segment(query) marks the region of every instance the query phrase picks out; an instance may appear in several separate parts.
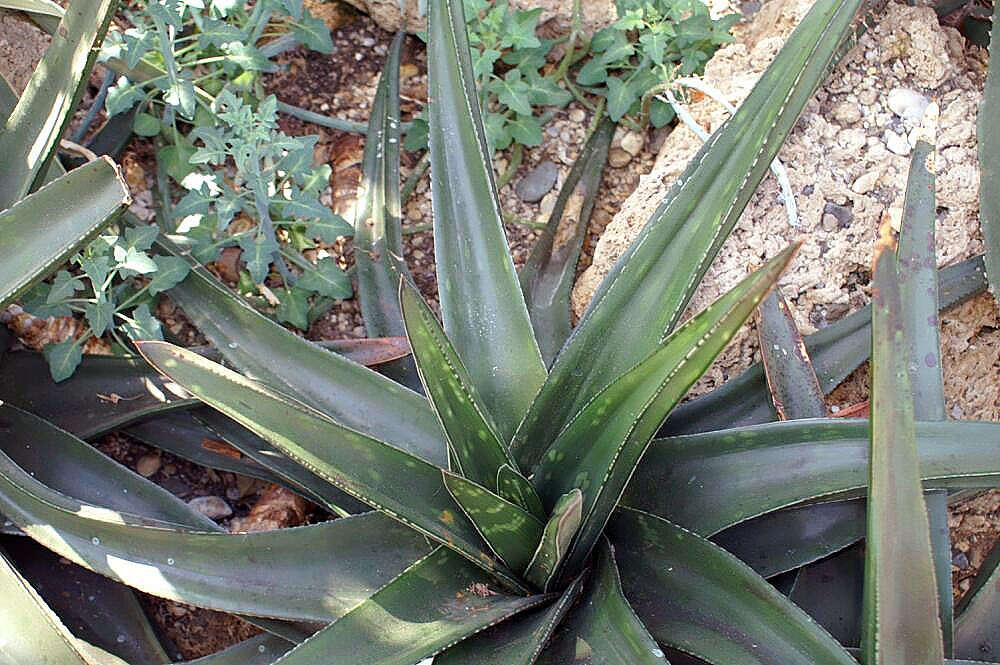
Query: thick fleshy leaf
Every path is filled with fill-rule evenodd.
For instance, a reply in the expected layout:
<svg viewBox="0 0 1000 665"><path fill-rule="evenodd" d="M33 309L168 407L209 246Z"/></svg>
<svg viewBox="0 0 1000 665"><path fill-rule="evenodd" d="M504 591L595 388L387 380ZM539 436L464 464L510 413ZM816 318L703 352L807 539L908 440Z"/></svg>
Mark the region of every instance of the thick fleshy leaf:
<svg viewBox="0 0 1000 665"><path fill-rule="evenodd" d="M544 455L533 477L534 482L545 507L550 510L562 495L578 487L583 493L583 520L560 570L571 571L577 570L594 545L654 434L669 412L707 368L770 289L792 257L797 246L793 245L674 332L655 353L608 386L578 413Z"/></svg>
<svg viewBox="0 0 1000 665"><path fill-rule="evenodd" d="M65 10L58 4L50 0L0 0L0 7L11 10L54 17L61 19L65 14Z"/></svg>
<svg viewBox="0 0 1000 665"><path fill-rule="evenodd" d="M847 492L860 496L867 483L868 449L868 422L861 419L789 421L655 440L642 460L621 503L656 514L704 536L710 536L729 526L773 510L816 498ZM968 487L995 487L1000 476L1000 424L985 422L917 422L916 431L922 477L929 488Z"/></svg>
<svg viewBox="0 0 1000 665"><path fill-rule="evenodd" d="M192 411L192 416L212 433L263 467L281 477L278 482L287 486L316 503L324 506L333 513L342 516L366 512L370 509L366 504L347 493L338 489L325 480L286 456L282 452L248 429L212 408L204 407Z"/></svg>
<svg viewBox="0 0 1000 665"><path fill-rule="evenodd" d="M896 265L898 271L900 296L903 308L899 314L906 331L906 348L909 358L908 369L910 384L913 391L913 411L916 421L945 420L945 410L937 311L938 291L935 245L935 175L927 169L926 161L933 160L934 146L920 139L914 149L908 177Z"/></svg>
<svg viewBox="0 0 1000 665"><path fill-rule="evenodd" d="M984 86L983 99L978 118L977 133L979 162L981 170L980 205L981 228L986 249L986 265L991 290L996 297L1000 297L1000 120L996 111L1000 106L1000 26L1000 21L993 20L990 44L990 53L987 78Z"/></svg>
<svg viewBox="0 0 1000 665"><path fill-rule="evenodd" d="M937 310L938 288L936 271L935 232L936 207L935 200L935 175L927 167L927 162L934 159L934 147L923 140L918 140L914 148L909 171L896 259L903 321L908 359L907 365L913 398L913 413L916 420L946 420ZM942 490L925 495L931 530L931 543L938 590L939 613L946 657L952 654L953 626L953 603L951 589L951 549L948 529L947 496Z"/></svg>
<svg viewBox="0 0 1000 665"><path fill-rule="evenodd" d="M153 527L131 515L97 508L48 490L2 455L0 459L0 509L28 535L72 562L153 595L211 609L261 616L312 621L329 621L342 616L430 549L424 537L379 513L371 513L312 526L247 534L201 533L171 528L165 523Z"/></svg>
<svg viewBox="0 0 1000 665"><path fill-rule="evenodd" d="M15 569L4 553L0 549L0 592L4 599L4 619L0 624L0 665L22 665L26 663L52 663L56 665L91 665L79 650L72 635L59 619L46 605L30 585Z"/></svg>
<svg viewBox="0 0 1000 665"><path fill-rule="evenodd" d="M527 568L537 544L542 536L543 525L537 518L519 506L502 499L485 488L458 475L442 470L445 487L496 555L511 569L519 572Z"/></svg>
<svg viewBox="0 0 1000 665"><path fill-rule="evenodd" d="M895 247L891 227L884 223L876 250L873 269L872 326L873 330L871 436L868 493L868 519L861 650L867 665L895 664L936 665L944 660L944 652L938 612L938 601L926 506L923 499L913 414L914 409L910 383L908 326L904 313L895 261Z"/></svg>
<svg viewBox="0 0 1000 665"><path fill-rule="evenodd" d="M112 580L65 561L61 561L59 557L26 538L18 538L4 543L4 548L19 572L77 639L82 639L115 655L129 663L167 663L170 659L157 639L154 630L131 590Z"/></svg>
<svg viewBox="0 0 1000 665"><path fill-rule="evenodd" d="M572 331L570 312L570 295L576 273L576 267L592 212L594 208L615 125L606 118L581 150L560 191L546 226L518 276L528 309L535 335L546 366L550 365Z"/></svg>
<svg viewBox="0 0 1000 665"><path fill-rule="evenodd" d="M160 377L140 358L86 355L73 376L57 384L49 378L45 359L40 354L27 351L10 352L0 364L0 400L36 414L81 438L91 438L157 413L189 407L198 403L177 385Z"/></svg>
<svg viewBox="0 0 1000 665"><path fill-rule="evenodd" d="M302 403L181 348L162 342L139 342L137 346L149 362L209 405L253 431L293 460L334 486L457 551L508 582L513 588L523 588L514 574L495 557L445 487L440 468L397 448L344 426Z"/></svg>
<svg viewBox="0 0 1000 665"><path fill-rule="evenodd" d="M151 437L156 431L158 418L147 419L157 414L186 409L198 403L177 385L165 379L139 357L85 355L73 376L59 383L46 379L47 365L41 354L28 351L8 353L0 367L0 400L36 414L81 438L89 439L141 420L145 421L135 426ZM410 352L406 337L334 340L321 342L321 346L359 364L378 365L404 357ZM164 415L163 429L173 429L184 416ZM197 352L213 359L221 358L216 350L200 347ZM206 459L193 461L211 466Z"/></svg>
<svg viewBox="0 0 1000 665"><path fill-rule="evenodd" d="M319 345L341 355L356 363L370 367L385 364L405 357L411 354L407 339L403 336L392 336L355 339L323 340Z"/></svg>
<svg viewBox="0 0 1000 665"><path fill-rule="evenodd" d="M222 528L162 488L130 471L81 441L37 417L8 405L0 405L0 430L6 433L0 445L5 458L47 489L72 502L80 502L133 515L142 521L169 524L176 528L200 531L218 531ZM248 619L262 628L291 640L302 636L302 628L272 621ZM59 455L51 455L52 444L58 444ZM23 526L12 516L8 516L17 526Z"/></svg>
<svg viewBox="0 0 1000 665"><path fill-rule="evenodd" d="M52 37L52 41L14 109L0 129L0 154L4 155L4 168L0 176L0 210L8 208L28 193L45 175L48 165L85 85L99 46L106 32L117 5L116 0L73 0ZM47 219L42 215L36 215L35 233L43 239L64 238L68 241L75 236L44 232L37 226ZM77 201L77 197L69 196L62 199Z"/></svg>
<svg viewBox="0 0 1000 665"><path fill-rule="evenodd" d="M720 548L690 532L652 515L631 509L617 510L608 530L619 562L625 596L656 640L692 654L716 665L782 664L821 665L825 664L856 665L856 661L822 628L746 565Z"/></svg>
<svg viewBox="0 0 1000 665"><path fill-rule="evenodd" d="M550 605L527 611L518 616L498 624L476 635L462 641L435 657L434 665L533 665L547 642L575 601L582 587L583 578L579 577L564 590L557 601Z"/></svg>
<svg viewBox="0 0 1000 665"><path fill-rule="evenodd" d="M0 234L5 238L0 253L0 307L4 307L58 267L96 235L102 228L112 221L131 200L126 186L112 161L105 158L90 163L54 181L0 213ZM13 160L9 153L1 152L9 165Z"/></svg>
<svg viewBox="0 0 1000 665"><path fill-rule="evenodd" d="M787 305L777 288L763 301L758 309L758 331L760 351L771 398L779 420L791 420L803 418L820 418L826 415L825 399L805 345Z"/></svg>
<svg viewBox="0 0 1000 665"><path fill-rule="evenodd" d="M133 424L124 430L130 436L147 445L161 449L205 467L252 477L274 483L283 484L283 479L269 469L225 442L195 416L193 412L202 413L206 412L215 413L210 409L205 408L164 414L152 419ZM248 436L266 448L274 449L246 429Z"/></svg>
<svg viewBox="0 0 1000 665"><path fill-rule="evenodd" d="M264 382L319 410L347 426L399 447L438 466L447 466L447 449L444 435L434 413L422 396L365 367L333 354L276 324L259 313L202 269L193 269L186 280L169 292L196 326L219 350L227 361L251 378ZM164 241L163 248L179 254L179 250Z"/></svg>
<svg viewBox="0 0 1000 665"><path fill-rule="evenodd" d="M402 280L398 286L400 308L420 379L447 436L451 458L456 465L458 473L478 484L495 490L500 467L513 464L490 416L486 411L477 389L461 360L429 307L409 281Z"/></svg>
<svg viewBox="0 0 1000 665"><path fill-rule="evenodd" d="M601 284L579 324L556 359L546 383L514 438L514 449L522 468L531 468L570 419L606 385L654 351L677 323L701 278L734 225L803 108L824 76L841 40L849 30L860 4L859 0L817 0L739 109L702 147L640 233Z"/></svg>
<svg viewBox="0 0 1000 665"><path fill-rule="evenodd" d="M524 578L542 590L546 589L560 563L569 549L572 540L579 528L582 518L583 496L579 489L573 489L562 497L556 504L546 525L536 550L525 572Z"/></svg>
<svg viewBox="0 0 1000 665"><path fill-rule="evenodd" d="M791 600L827 630L843 645L853 647L860 644L862 619L861 612L864 578L864 547L859 544L806 567L800 571L789 596Z"/></svg>
<svg viewBox="0 0 1000 665"><path fill-rule="evenodd" d="M949 518L948 495L947 490L931 490L924 493L929 523L931 546L938 598L938 612L941 628L945 657L953 656L954 630L954 607L951 572L952 552L950 533L948 522Z"/></svg>
<svg viewBox="0 0 1000 665"><path fill-rule="evenodd" d="M405 331L399 310L398 287L401 276L410 276L403 257L401 223L400 178L399 172L400 126L399 67L403 33L398 33L392 44L373 99L363 159L363 177L354 227L354 243L358 282L358 295L367 334L372 337L404 335Z"/></svg>
<svg viewBox="0 0 1000 665"><path fill-rule="evenodd" d="M517 504L532 514L541 518L545 517L545 512L540 500L532 484L521 473L517 471L509 464L504 464L498 469L496 482L498 495L513 503Z"/></svg>
<svg viewBox="0 0 1000 665"><path fill-rule="evenodd" d="M768 395L763 369L758 363L714 391L679 406L671 415L661 431L661 435L689 434L763 423L774 420L776 416ZM871 355L870 306L866 307L813 334L805 337L805 344L824 392L829 393ZM938 273L939 309L947 309L962 302L986 289L983 258L979 256L941 269Z"/></svg>
<svg viewBox="0 0 1000 665"><path fill-rule="evenodd" d="M259 635L243 641L224 650L211 655L177 664L178 665L269 665L290 649L292 645L286 641L268 635Z"/></svg>
<svg viewBox="0 0 1000 665"><path fill-rule="evenodd" d="M55 490L80 501L115 510L127 512L200 530L215 529L214 523L165 490L117 463L91 446L37 416L3 403L0 407L0 450L35 479Z"/></svg>
<svg viewBox="0 0 1000 665"><path fill-rule="evenodd" d="M954 646L955 655L961 658L996 660L1000 649L1000 546L994 545L993 550L983 563L969 590L956 608L957 615Z"/></svg>
<svg viewBox="0 0 1000 665"><path fill-rule="evenodd" d="M637 616L623 594L619 572L613 548L605 538L598 545L594 572L589 579L580 601L568 615L556 633L551 644L542 651L538 662L544 665L558 665L581 662L597 665L668 665L663 652Z"/></svg>
<svg viewBox="0 0 1000 665"><path fill-rule="evenodd" d="M443 326L467 369L504 442L508 441L547 376L508 249L472 68L462 2L458 0L441 0L428 4L428 113L435 251Z"/></svg>
<svg viewBox="0 0 1000 665"><path fill-rule="evenodd" d="M852 500L793 507L771 512L733 526L715 535L713 541L749 565L761 576L767 578L795 569L823 558L848 546L864 537L866 508L863 500Z"/></svg>
<svg viewBox="0 0 1000 665"><path fill-rule="evenodd" d="M303 665L321 662L360 665L412 665L483 629L548 600L547 596L511 596L492 586L491 581L482 571L446 548L440 547L409 568L348 614L337 620L278 660L274 665Z"/></svg>

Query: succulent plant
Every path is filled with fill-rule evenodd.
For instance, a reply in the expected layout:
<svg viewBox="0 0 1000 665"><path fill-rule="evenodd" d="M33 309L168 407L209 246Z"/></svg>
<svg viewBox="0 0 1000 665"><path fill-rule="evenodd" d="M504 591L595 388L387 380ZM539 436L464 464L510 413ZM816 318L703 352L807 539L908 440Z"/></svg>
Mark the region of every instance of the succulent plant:
<svg viewBox="0 0 1000 665"><path fill-rule="evenodd" d="M368 135L365 212L356 221L360 296L370 334L407 336L413 363L392 368L396 381L295 335L257 312L198 266L170 294L216 348L213 352L151 341L136 344L157 375L136 358L85 359L74 377L56 387L33 377L40 359L21 351L0 357L0 508L15 531L104 578L172 600L238 614L269 631L202 663L502 664L561 663L845 663L891 663L942 663L947 658L989 657L998 637L997 557L991 557L955 620L947 590L948 530L935 529L951 491L996 486L1000 480L1000 423L944 422L935 311L986 288L981 258L934 274L933 185L924 164L930 145L917 145L899 249L887 227L876 250L873 306L803 341L777 299L764 301L796 250L789 246L702 312L680 322L695 288L811 95L850 37L860 0L818 0L737 113L708 141L604 283L575 329L569 326L568 291L612 128L597 123L535 253L518 276L507 248L478 105L460 0L429 2L429 128L441 324L400 261L398 177L398 38L379 86ZM101 455L79 439L123 427L185 457L282 483L340 517L320 524L260 533L229 534L165 491ZM73 634L6 556L0 574L11 619L0 626L0 642L15 662L117 663L124 653L104 631L100 648ZM674 409L743 323L762 304L762 336L793 354L774 354L718 391ZM824 418L822 397L873 351L871 421ZM218 460L198 445L206 435L231 443L243 457ZM577 186L584 197L577 218L563 214ZM829 567L839 570L837 594L822 595ZM119 619L134 611L121 602L106 611ZM160 251L184 256L165 236ZM95 400L94 393L129 398Z"/></svg>

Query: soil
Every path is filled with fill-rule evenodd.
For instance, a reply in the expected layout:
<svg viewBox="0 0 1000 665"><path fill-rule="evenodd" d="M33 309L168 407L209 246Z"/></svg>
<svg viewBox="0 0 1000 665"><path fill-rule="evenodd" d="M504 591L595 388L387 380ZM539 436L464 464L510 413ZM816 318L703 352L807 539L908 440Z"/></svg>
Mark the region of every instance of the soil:
<svg viewBox="0 0 1000 665"><path fill-rule="evenodd" d="M880 31L866 38L814 98L782 153L796 191L803 193L799 211L806 226L802 232L787 229L774 182L766 178L693 304L702 306L744 274L748 262L759 263L793 237L805 234L806 248L782 288L804 333L827 325L867 302L871 239L878 219L897 210L907 158L885 150L885 132L890 128L884 96L893 87L910 86L929 96L963 128L973 121L982 79L983 55L918 9L892 5ZM392 35L369 17L341 3L307 1L306 6L330 26L336 50L326 55L299 49L281 55L282 71L265 79L265 88L283 101L320 113L364 123ZM589 292L644 218L644 203L658 199L697 144L688 130L651 131L644 135L619 130L614 142L616 165L607 167L577 272L584 274L574 294L577 313L587 303ZM985 294L953 310L942 322L944 376L949 414L954 418L1000 420L997 378L1000 374L1000 313L993 298ZM573 102L546 128L542 146L527 151L518 172L500 192L503 209L523 220L543 223L578 151L590 119L587 110ZM101 450L137 471L155 469L148 477L182 498L221 497L234 513L220 521L224 527L247 517L266 491L262 483L200 467L114 433L96 443ZM940 213L939 250L943 264L981 251L975 219L978 178L973 131L954 130L946 146L939 141L939 198L946 203ZM761 32L762 19L745 24L737 44L719 53L706 76L737 104L782 41L774 35L790 29L807 3L772 0L764 5L770 32ZM142 595L142 601L165 638L172 656L193 658L213 653L258 631L238 618ZM964 499L951 513L954 592L958 598L1000 534L1000 491ZM291 135L319 134L315 162L332 164L333 176L322 201L350 219L360 172L363 138L282 116L281 128ZM435 308L437 291L432 234L408 231L431 222L429 179L425 174L404 209L405 255L418 285ZM45 46L46 38L28 22L8 12L0 13L0 70L20 90ZM136 201L133 210L147 219L153 214L153 149L148 140L135 139L121 160ZM410 35L403 46L403 119L417 111L426 97L426 64L422 42ZM756 360L755 332L749 326L691 394L706 392ZM305 333L314 340L365 336L356 301L340 301ZM546 159L560 168L555 188L537 203L523 203L513 189L518 180ZM179 309L165 298L156 311L169 334L187 344L204 341ZM867 366L861 368L828 398L832 409L845 410L867 399ZM523 263L539 233L529 225L511 222L505 226L515 264ZM725 117L708 101L692 106L694 116L713 129ZM851 222L831 228L825 216L829 203L851 209ZM935 46L882 58L902 37ZM353 263L349 241L326 247L345 267ZM90 104L105 73L98 66L85 94L81 114ZM877 168L873 188L863 194L854 190L854 182ZM403 154L403 178L416 166L416 156ZM494 162L498 173L506 170L510 156L500 153ZM305 519L313 521L328 517L311 506ZM830 155L855 162L842 169ZM844 104L857 106L857 119ZM225 265L216 270L225 279Z"/></svg>

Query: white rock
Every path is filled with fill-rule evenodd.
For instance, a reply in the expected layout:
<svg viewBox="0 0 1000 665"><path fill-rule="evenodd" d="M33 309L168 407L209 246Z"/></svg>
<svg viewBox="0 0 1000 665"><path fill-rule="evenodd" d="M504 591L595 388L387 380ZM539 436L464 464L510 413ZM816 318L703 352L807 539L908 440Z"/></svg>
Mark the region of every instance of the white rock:
<svg viewBox="0 0 1000 665"><path fill-rule="evenodd" d="M866 194L872 190L882 174L880 170L874 170L867 172L856 179L851 188L855 193L862 194Z"/></svg>
<svg viewBox="0 0 1000 665"><path fill-rule="evenodd" d="M216 496L204 496L191 499L188 503L189 506L207 517L214 520L221 519L232 515L232 510L228 504L220 497Z"/></svg>
<svg viewBox="0 0 1000 665"><path fill-rule="evenodd" d="M905 88L895 88L889 92L887 103L889 107L894 113L902 118L909 123L914 123L919 121L923 116L930 102L928 98L921 94L913 90Z"/></svg>
<svg viewBox="0 0 1000 665"><path fill-rule="evenodd" d="M861 119L861 111L856 103L845 101L835 106L833 110L833 116L837 121L843 125L853 124Z"/></svg>
<svg viewBox="0 0 1000 665"><path fill-rule="evenodd" d="M910 154L911 148L908 138L904 135L899 134L891 130L885 131L885 142L888 149L892 152L898 155L904 156Z"/></svg>
<svg viewBox="0 0 1000 665"><path fill-rule="evenodd" d="M622 137L621 144L621 148L634 157L640 153L644 144L644 136L635 132L630 131Z"/></svg>

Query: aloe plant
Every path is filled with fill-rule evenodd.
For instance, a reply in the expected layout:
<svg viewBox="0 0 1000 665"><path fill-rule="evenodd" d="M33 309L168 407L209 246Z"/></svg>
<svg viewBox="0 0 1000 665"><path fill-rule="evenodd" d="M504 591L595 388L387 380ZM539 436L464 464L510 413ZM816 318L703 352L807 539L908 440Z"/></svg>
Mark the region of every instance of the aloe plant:
<svg viewBox="0 0 1000 665"><path fill-rule="evenodd" d="M151 594L246 617L270 632L215 656L214 662L398 664L667 663L855 663L859 646L865 663L945 662L949 611L939 601L934 556L920 491L1000 485L999 424L944 421L915 406L909 382L928 400L938 399L934 372L909 371L914 355L936 346L936 337L914 328L939 306L925 288L935 280L926 256L910 276L915 249L927 247L928 224L905 224L897 260L888 240L877 255L875 305L816 339L787 368L777 353L716 401L718 412L737 413L747 404L749 426L716 426L715 414L689 409L679 435L658 434L687 391L772 289L797 249L789 246L706 309L681 324L679 315L808 99L844 46L860 4L857 0L818 0L737 114L711 138L614 270L575 331L568 332L568 283L580 248L575 240L555 246L556 229L570 220L558 206L546 240L519 277L506 244L458 0L429 2L429 130L441 323L398 261L398 120L394 112L399 41L391 52L369 130L368 206L356 222L368 256L359 290L372 333L405 332L410 348L420 392L294 334L263 316L197 266L170 293L215 347L214 353L156 342L136 344L160 379L135 359L85 360L71 382L16 391L9 384L30 373L38 358L17 351L0 360L2 400L0 407L0 509L20 533L81 567ZM79 439L123 426L195 456L171 432L212 433L247 456L241 469L286 485L341 518L300 528L248 534L227 534L163 490L107 459ZM90 663L118 662L62 624L23 575L4 558L0 578L18 620L0 626L0 636L33 658ZM859 617L858 636L839 639L818 623L809 582L829 563L848 570L864 536L869 544L863 584L844 604ZM954 653L966 658L995 639L995 560L956 617ZM819 398L873 350L873 421L824 419ZM944 305L984 289L981 263L972 263L940 276ZM611 129L596 130L567 189L589 186ZM72 384L138 398L112 405L58 399ZM794 328L766 313L771 336L799 345ZM933 219L933 201L916 195L906 219ZM791 395L806 381L810 400L779 399L783 421L771 423L774 397ZM185 256L166 237L160 251ZM918 602L906 603L910 584L921 591ZM26 637L22 627L36 624L46 629ZM896 510L914 519L894 524Z"/></svg>

